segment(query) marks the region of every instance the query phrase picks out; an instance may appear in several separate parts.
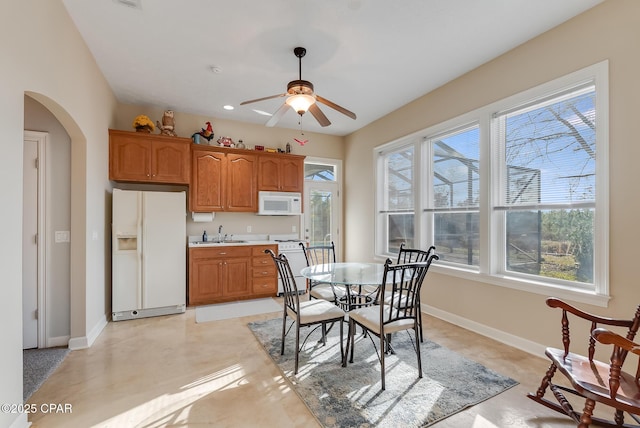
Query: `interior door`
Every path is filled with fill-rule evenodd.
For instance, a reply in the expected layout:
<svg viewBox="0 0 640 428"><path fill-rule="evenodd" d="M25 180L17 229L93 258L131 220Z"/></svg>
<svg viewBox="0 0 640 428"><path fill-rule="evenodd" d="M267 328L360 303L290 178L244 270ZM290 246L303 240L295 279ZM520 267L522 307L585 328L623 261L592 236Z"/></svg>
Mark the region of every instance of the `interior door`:
<svg viewBox="0 0 640 428"><path fill-rule="evenodd" d="M22 264L23 322L23 349L29 349L38 347L38 247L37 241L38 227L38 174L36 164L38 157L38 141L24 139L23 169L23 223Z"/></svg>

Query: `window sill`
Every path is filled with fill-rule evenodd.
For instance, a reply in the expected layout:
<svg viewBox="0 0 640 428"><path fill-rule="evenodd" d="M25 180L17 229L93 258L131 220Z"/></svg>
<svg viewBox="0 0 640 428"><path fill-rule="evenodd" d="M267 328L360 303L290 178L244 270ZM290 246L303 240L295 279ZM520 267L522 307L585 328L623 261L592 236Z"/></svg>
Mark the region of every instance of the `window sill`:
<svg viewBox="0 0 640 428"><path fill-rule="evenodd" d="M610 299L609 295L598 294L594 291L573 289L559 285L530 281L521 278L511 277L503 275L490 275L471 270L447 266L438 266L434 264L431 266L430 270L436 273L455 277L477 282L504 287L512 289L542 295L548 297L555 297L581 303L602 307L607 307Z"/></svg>

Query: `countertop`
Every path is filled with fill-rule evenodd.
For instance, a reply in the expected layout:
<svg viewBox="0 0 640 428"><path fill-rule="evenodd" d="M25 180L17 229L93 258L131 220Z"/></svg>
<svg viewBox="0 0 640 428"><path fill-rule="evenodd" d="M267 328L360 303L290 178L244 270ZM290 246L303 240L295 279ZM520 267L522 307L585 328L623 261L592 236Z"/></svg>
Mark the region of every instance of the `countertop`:
<svg viewBox="0 0 640 428"><path fill-rule="evenodd" d="M202 236L188 236L188 248L202 248L209 247L232 246L272 245L278 245L277 239L296 239L298 234L282 234L274 235L252 234L234 234L228 236L228 240L232 242L216 242L217 234L209 235L209 242L202 242ZM246 241L244 242L233 242L234 241Z"/></svg>
<svg viewBox="0 0 640 428"><path fill-rule="evenodd" d="M188 245L189 248L202 248L209 247L232 246L242 246L265 245L277 245L277 242L270 240L260 240L250 241L248 240L244 242L211 242L213 241L205 242L198 241L196 242L189 242Z"/></svg>

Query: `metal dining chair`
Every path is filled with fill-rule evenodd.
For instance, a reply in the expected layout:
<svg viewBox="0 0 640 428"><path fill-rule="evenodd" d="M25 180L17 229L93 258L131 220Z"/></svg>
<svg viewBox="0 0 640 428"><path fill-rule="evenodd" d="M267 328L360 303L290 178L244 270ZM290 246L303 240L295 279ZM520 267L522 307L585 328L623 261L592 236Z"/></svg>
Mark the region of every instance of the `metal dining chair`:
<svg viewBox="0 0 640 428"><path fill-rule="evenodd" d="M403 242L400 247L396 264L412 263L417 262L424 262L428 260L431 254L435 252L436 248L435 246L431 246L426 250L417 249L413 248L405 248L405 243ZM418 314L419 318L419 323L420 341L423 342L423 329L422 314L421 309ZM418 307L421 308L420 294L418 296Z"/></svg>
<svg viewBox="0 0 640 428"><path fill-rule="evenodd" d="M299 353L307 339L318 327L322 327L322 342L326 345L327 324L333 325L337 321L340 327L340 347L342 360L344 359L343 330L343 323L345 312L333 303L322 299L316 299L300 302L293 273L285 254L276 255L268 248L265 253L270 254L276 266L282 282L284 303L281 345L281 355L284 355L285 343L285 337L295 324L295 363L294 374L298 374L299 360ZM315 326L307 335L304 341L300 345L300 327ZM294 320L287 330L287 316Z"/></svg>
<svg viewBox="0 0 640 428"><path fill-rule="evenodd" d="M360 308L349 312L349 325L346 350L344 355L343 366L347 365L347 357L351 349L349 362L353 363L356 326L360 326L367 333L371 333L379 338L379 347L376 348L381 366L381 389L385 390L385 354L391 350L391 334L403 331L413 330L416 339L414 344L418 365L419 378L422 378L422 372L419 335L419 295L422 284L432 261L438 259L437 255L433 254L424 262L410 263L393 265L389 258L385 263L385 269L380 288L380 295L388 297L379 299L379 305ZM372 339L373 346L377 346L371 335L365 334Z"/></svg>
<svg viewBox="0 0 640 428"><path fill-rule="evenodd" d="M333 241L328 245L320 245L308 246L301 242L300 245L304 252L306 261L308 266L318 265L332 263L336 262L335 246ZM339 298L344 295L344 291L339 287L335 287L331 284L322 283L308 279L309 289L309 299L321 299L336 303Z"/></svg>

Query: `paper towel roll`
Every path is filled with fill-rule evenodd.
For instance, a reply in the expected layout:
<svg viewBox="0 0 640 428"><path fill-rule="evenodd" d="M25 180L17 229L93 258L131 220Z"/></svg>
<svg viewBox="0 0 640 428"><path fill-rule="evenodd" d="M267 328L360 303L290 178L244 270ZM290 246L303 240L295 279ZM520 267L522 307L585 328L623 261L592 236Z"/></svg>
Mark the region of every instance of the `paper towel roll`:
<svg viewBox="0 0 640 428"><path fill-rule="evenodd" d="M195 222L212 222L214 217L215 212L214 214L213 212L209 213L196 212L192 212L192 220Z"/></svg>

